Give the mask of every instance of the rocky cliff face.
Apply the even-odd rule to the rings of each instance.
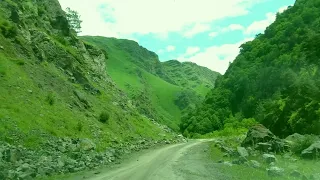
[[[71,79],[83,85],[90,86],[89,77],[101,79],[107,79],[105,69],[106,53],[99,50],[90,45],[84,43],[77,38],[75,32],[70,27],[63,11],[62,11],[58,1],[32,1],[6,0],[0,4],[1,14],[3,15],[3,19],[8,19],[15,33],[10,36],[9,37],[14,44],[15,48],[19,50],[17,55],[30,60],[35,60],[36,62],[45,61],[51,62],[64,70],[66,74],[70,76]]]

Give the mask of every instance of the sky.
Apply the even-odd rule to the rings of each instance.
[[[289,6],[294,4],[295,0],[185,0],[58,0],[64,10],[68,7],[79,12],[82,21],[82,33],[79,35],[95,35],[128,39],[134,40],[144,47],[157,53],[161,61],[176,59],[182,62],[189,61],[218,72],[224,74],[227,69],[230,62],[232,62],[239,53],[239,46],[243,43],[253,40],[256,34],[263,33],[266,27],[276,20],[276,12],[281,13]]]

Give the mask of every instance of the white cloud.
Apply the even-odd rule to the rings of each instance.
[[[184,32],[184,37],[190,38],[199,33],[205,32],[210,30],[210,28],[211,28],[209,24],[200,24],[198,23],[196,24],[190,29]]]
[[[175,51],[176,47],[172,45],[170,45],[166,47],[166,50],[169,52]]]
[[[82,24],[82,35],[98,35],[103,36],[120,37],[120,33],[112,23],[105,23],[104,18],[108,16],[101,10],[105,10],[108,8],[100,8],[101,4],[103,4],[104,0],[98,0],[84,1],[82,0],[80,4],[78,0],[59,0],[60,3],[63,9],[65,9],[69,7],[79,12],[81,16]],[[126,36],[122,36],[123,38]]]
[[[200,51],[200,48],[198,47],[188,47],[186,51],[185,56],[190,56]]]
[[[163,51],[165,50],[161,49],[157,51],[157,54],[161,54],[165,52]]]
[[[193,62],[201,66],[207,67],[212,70],[218,72],[222,74],[224,74],[227,69],[229,65],[229,62],[233,62],[233,61],[239,53],[240,49],[239,50],[240,45],[248,41],[254,40],[252,39],[254,38],[249,38],[234,44],[225,44],[221,46],[213,46],[208,48],[204,51],[196,54],[190,57],[186,57],[186,55],[183,55],[177,60],[182,61],[188,61]]]
[[[217,32],[210,32],[209,35],[212,39],[213,38],[217,36],[218,36],[219,33]]]
[[[168,38],[168,33],[167,32],[163,32],[161,33],[155,34],[155,36],[159,39],[163,40],[167,40]]]
[[[229,26],[222,28],[217,28],[217,31],[215,32],[211,32],[207,35],[209,35],[209,37],[213,38],[219,35],[220,34],[221,34],[232,31],[239,31],[237,30],[244,31],[245,29],[246,28],[239,24],[230,24]]]
[[[227,32],[231,31],[244,30],[245,29],[242,25],[238,24],[230,24],[229,26],[222,29],[222,32]]]
[[[275,13],[267,13],[266,15],[266,19],[258,21],[253,22],[251,25],[249,25],[245,31],[246,36],[247,35],[250,35],[258,33],[262,33],[267,27],[275,21],[276,17]]]
[[[206,29],[204,25],[220,19],[228,17],[233,17],[247,14],[250,7],[262,0],[229,0],[216,2],[211,0],[203,0],[199,1],[195,0],[161,0],[163,1],[155,0],[92,0],[88,1],[82,0],[59,0],[63,8],[69,7],[79,12],[83,21],[82,27],[83,35],[97,35],[121,37],[124,38],[136,33],[141,34],[158,34],[172,32],[185,32],[187,36],[191,36],[198,32],[202,31]]]

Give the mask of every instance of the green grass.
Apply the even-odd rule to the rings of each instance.
[[[165,72],[174,83],[182,87],[185,87],[193,90],[194,92],[203,97],[209,92],[209,90],[213,88],[214,86],[215,81],[220,74],[216,72],[214,72],[209,69],[205,67],[202,67],[190,62],[185,62],[181,63],[175,60],[171,60],[162,63]]]
[[[205,84],[201,84],[199,85],[194,88],[197,93],[198,91],[199,95],[200,95],[204,97],[205,97],[210,90],[211,89],[213,88],[209,88],[204,85]]]
[[[107,72],[116,83],[120,89],[124,90],[127,94],[132,95],[137,92],[146,90],[151,97],[152,102],[152,106],[155,107],[158,113],[163,116],[167,119],[165,123],[167,124],[171,121],[178,122],[180,118],[180,111],[178,107],[174,103],[174,99],[177,93],[182,91],[182,88],[171,84],[154,75],[147,72],[143,69],[137,66],[126,58],[125,53],[114,50],[109,54],[109,58],[107,65]],[[139,75],[136,74],[139,73]]]
[[[136,112],[132,110],[125,112],[119,107],[113,105],[112,102],[119,99],[117,93],[106,85],[100,82],[92,83],[101,90],[102,94],[99,96],[84,92],[80,85],[69,82],[64,74],[51,63],[44,62],[40,64],[26,63],[23,65],[16,63],[22,60],[6,56],[4,53],[0,55],[0,103],[0,139],[15,144],[21,144],[31,148],[36,148],[47,139],[43,134],[60,137],[89,138],[93,140],[101,150],[110,144],[111,140],[117,139],[119,141],[129,141],[131,137],[142,137],[156,139],[162,138],[157,135],[163,131],[155,126],[148,120],[142,117]],[[83,93],[92,106],[90,110],[85,110],[74,105],[78,100],[74,97],[73,90],[77,89]],[[100,113],[105,111],[110,112],[110,118],[106,124],[99,122],[99,117]],[[170,138],[169,133],[166,137]],[[27,62],[32,60],[23,60]],[[81,128],[78,127],[81,123]]]

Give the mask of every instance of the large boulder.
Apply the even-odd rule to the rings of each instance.
[[[302,177],[300,176],[304,176],[297,170],[295,170],[291,172],[290,175],[291,176],[297,178]]]
[[[262,142],[262,143],[271,141],[277,139],[277,137],[268,129],[264,126],[260,124],[258,124],[249,129],[249,130],[246,137],[242,143],[242,146],[246,147],[247,146],[253,146],[257,144],[258,143]]]
[[[272,177],[277,176],[282,176],[284,173],[284,169],[277,167],[274,166],[274,167],[267,168],[267,172],[269,176],[274,176]]]
[[[97,149],[96,148],[96,146],[91,140],[87,139],[82,139],[81,141],[80,139],[79,145],[81,150],[88,151]]]
[[[300,143],[305,141],[307,137],[305,135],[297,134],[299,133],[295,133],[291,135],[290,135],[284,139],[288,144],[292,150],[292,146],[293,147],[296,145],[294,144]]]
[[[239,155],[239,156],[245,158],[249,156],[249,154],[247,150],[243,147],[237,147],[237,151]]]
[[[282,140],[277,137],[268,129],[264,126],[260,124],[258,124],[249,129],[249,130],[246,137],[243,141],[241,145],[241,146],[246,147],[250,146],[254,148],[263,152],[277,152],[284,151],[288,149],[287,144],[286,142]]]
[[[215,147],[216,147],[222,151],[223,152],[227,154],[229,155],[227,156],[235,156],[237,154],[235,150],[232,148],[226,145],[226,143],[222,141],[218,140],[216,141],[215,142]]]
[[[233,164],[227,161],[222,163],[226,166],[232,167],[233,165]]]
[[[320,141],[316,141],[318,142],[313,143],[311,146],[306,149],[302,151],[301,156],[304,158],[315,159],[320,157]]]
[[[260,168],[261,166],[261,165],[258,161],[252,160],[250,162],[251,167],[256,168]]]
[[[268,152],[272,150],[272,144],[271,143],[267,143],[259,142],[258,144],[257,142],[256,149],[263,152]]]
[[[289,135],[289,136],[285,138],[285,140],[294,142],[303,140],[305,137],[306,136],[297,133],[293,133],[295,134]]]
[[[275,156],[270,154],[263,154],[263,158],[265,162],[269,164],[273,162],[277,162],[275,161],[277,160]]]

